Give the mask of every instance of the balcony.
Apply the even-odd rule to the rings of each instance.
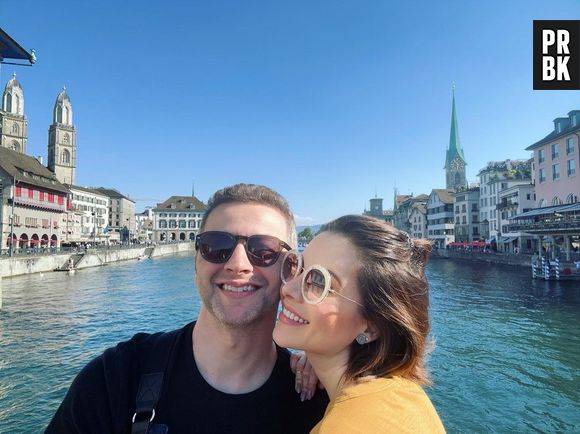
[[[499,210],[507,209],[517,207],[519,202],[515,201],[504,200],[502,201],[496,205],[496,209]]]

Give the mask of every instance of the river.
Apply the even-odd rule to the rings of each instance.
[[[555,282],[533,281],[529,270],[435,259],[427,268],[431,289],[432,336],[436,344],[429,359],[434,385],[427,390],[449,432],[580,432],[580,285],[576,282]],[[157,331],[177,328],[194,319],[201,304],[193,284],[193,264],[191,255],[184,255],[113,264],[105,267],[81,270],[71,277],[65,273],[51,273],[21,276],[3,280],[3,307],[0,313],[0,433],[41,432],[62,399],[76,372],[102,350],[141,331]]]

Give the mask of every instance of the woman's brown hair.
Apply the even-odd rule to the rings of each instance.
[[[428,283],[425,276],[425,269],[431,249],[429,241],[421,239],[411,239],[407,233],[399,230],[383,221],[368,216],[348,215],[339,218],[323,226],[319,232],[329,231],[346,237],[357,249],[360,266],[358,270],[358,284],[362,300],[364,317],[375,327],[377,334],[376,339],[364,345],[352,342],[349,362],[345,374],[345,380],[352,380],[369,375],[382,377],[401,376],[422,384],[430,383],[424,364],[424,360],[428,345],[429,319],[428,311],[429,303]]]

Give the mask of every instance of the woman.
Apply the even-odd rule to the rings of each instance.
[[[430,383],[424,367],[424,359],[428,344],[429,319],[428,314],[429,295],[424,270],[432,246],[425,240],[411,240],[408,235],[372,217],[351,215],[342,217],[322,227],[321,231],[302,254],[294,251],[287,253],[282,264],[282,310],[274,331],[274,339],[278,345],[304,350],[317,375],[327,391],[331,400],[324,417],[310,433],[377,433],[382,432],[439,433],[445,430],[433,406],[421,386]]]

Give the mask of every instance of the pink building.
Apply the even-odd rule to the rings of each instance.
[[[580,152],[579,148],[580,130],[580,110],[574,110],[568,113],[568,117],[556,118],[554,122],[554,130],[544,138],[525,149],[534,152],[533,165],[537,208],[579,202],[580,192]]]

